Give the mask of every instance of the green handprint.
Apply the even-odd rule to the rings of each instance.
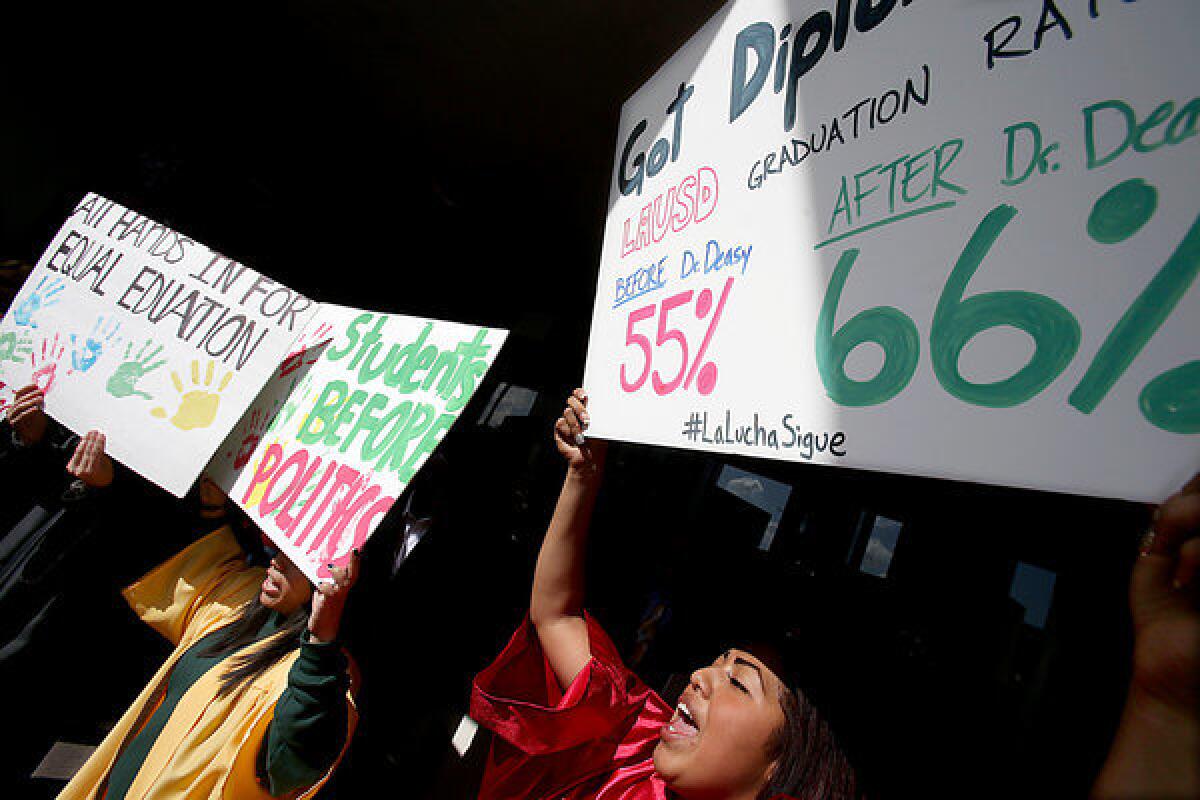
[[[133,342],[127,344],[123,361],[109,378],[106,385],[107,392],[114,397],[119,398],[134,396],[151,399],[151,395],[135,388],[137,381],[150,372],[161,367],[166,363],[166,359],[153,360],[165,349],[161,344],[152,350],[149,349],[154,343],[152,339],[147,339],[135,355],[131,358]]]
[[[32,338],[29,334],[24,332],[8,331],[0,335],[0,362],[15,362],[20,363],[26,361],[26,357],[31,355],[33,347]]]

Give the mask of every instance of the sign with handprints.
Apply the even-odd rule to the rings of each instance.
[[[721,453],[864,468],[1157,502],[1200,466],[1200,102],[1195,83],[1200,5],[1190,0],[1126,3],[799,2],[744,2],[727,4],[625,105],[618,132],[586,373],[595,435]]]
[[[44,392],[48,394],[54,389],[65,348],[59,341],[59,334],[54,334],[52,339],[48,336],[42,339],[40,348],[31,354],[30,363],[32,369],[31,382],[35,384]],[[69,368],[64,365],[63,372],[69,373]]]
[[[42,275],[36,287],[31,291],[23,294],[19,301],[14,303],[12,318],[17,325],[37,328],[39,313],[57,304],[65,287],[64,281],[60,278],[47,275]]]
[[[153,339],[146,339],[134,355],[132,342],[126,345],[123,359],[116,366],[106,383],[106,391],[115,398],[122,398],[134,396],[146,399],[153,398],[150,394],[137,388],[138,382],[147,374],[164,366],[167,362],[167,358],[159,358],[165,349],[164,345],[156,345]]]
[[[106,320],[101,316],[96,319],[90,334],[85,337],[72,333],[70,337],[72,369],[76,371],[85,372],[95,365],[106,348],[119,343],[120,339],[118,335],[120,328],[120,323],[114,320]]]
[[[312,300],[170,228],[98,195],[89,194],[80,202],[49,245],[0,325],[0,405],[7,405],[15,389],[33,382],[45,390],[47,412],[79,434],[99,428],[107,434],[107,447],[115,458],[178,495],[184,494],[286,356],[291,353],[316,306]]]
[[[354,548],[361,547],[445,435],[478,388],[507,336],[506,331],[323,304],[252,406],[219,449],[207,472],[314,582],[329,578],[329,565],[343,565]]]
[[[177,407],[173,414],[161,407],[156,407],[150,411],[152,415],[161,419],[168,419],[170,423],[181,430],[189,430],[211,426],[216,418],[221,396],[233,377],[233,371],[225,371],[223,376],[214,384],[214,370],[217,362],[210,360],[203,370],[203,381],[199,362],[194,360],[191,365],[191,384],[186,388],[177,371],[172,371],[171,378],[177,397]]]

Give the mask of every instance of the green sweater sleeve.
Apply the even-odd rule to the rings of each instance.
[[[276,797],[313,785],[332,766],[342,749],[347,733],[347,716],[346,693],[349,681],[345,656],[337,643],[319,643],[308,641],[306,634],[298,656],[289,673],[288,686],[276,702],[273,719],[268,728],[260,770],[271,795]]]

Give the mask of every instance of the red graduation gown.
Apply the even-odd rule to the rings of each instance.
[[[674,797],[654,771],[652,753],[659,740],[659,730],[672,717],[673,709],[622,664],[616,649],[603,630],[589,615],[587,621],[592,658],[563,692],[542,652],[534,627],[526,619],[497,659],[475,678],[471,701],[471,717],[495,734],[479,796],[480,800],[558,800],[666,800]]]

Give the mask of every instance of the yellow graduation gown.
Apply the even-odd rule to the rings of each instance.
[[[148,754],[127,794],[127,800],[267,800],[271,797],[257,777],[258,752],[273,716],[275,703],[287,686],[288,673],[299,652],[295,651],[255,679],[240,692],[218,698],[220,663],[187,690]],[[238,609],[258,594],[265,570],[248,566],[231,530],[227,525],[202,538],[125,590],[125,599],[142,619],[176,646],[169,657],[83,767],[59,795],[59,800],[99,800],[109,771],[127,740],[136,734],[153,709],[158,691],[183,653],[204,636],[232,621]],[[347,692],[348,728],[344,747],[327,773],[314,785],[290,797],[311,798],[338,766],[358,720],[351,692]]]

